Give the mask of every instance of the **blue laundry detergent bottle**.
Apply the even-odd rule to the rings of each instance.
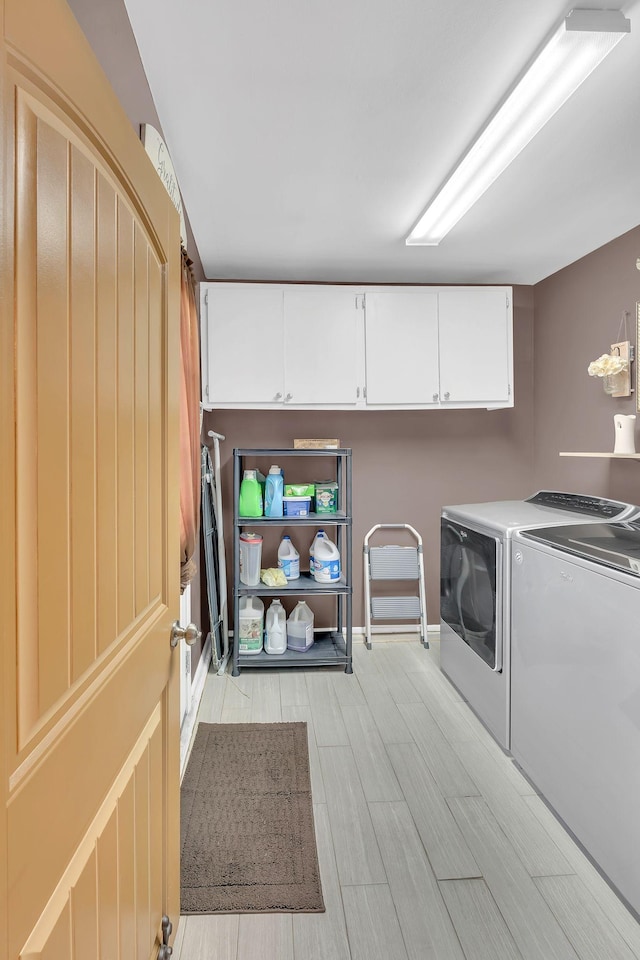
[[[266,478],[265,491],[265,516],[270,517],[283,517],[283,503],[284,481],[281,469],[278,465],[272,465]]]

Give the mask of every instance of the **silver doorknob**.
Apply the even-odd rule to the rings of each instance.
[[[170,640],[171,647],[176,647],[180,640],[184,640],[188,645],[192,645],[201,638],[202,634],[194,623],[190,623],[187,627],[182,628],[177,620],[172,625]]]

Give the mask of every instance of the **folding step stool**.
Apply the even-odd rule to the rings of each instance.
[[[420,619],[420,642],[428,649],[423,553],[422,539],[417,531],[408,524],[376,524],[364,537],[365,619],[365,642],[367,649],[371,649],[371,618],[390,621],[416,619]],[[388,597],[371,597],[371,582],[385,580],[418,581],[418,595],[412,595]],[[404,546],[389,544],[381,546],[369,547],[369,540],[376,531],[391,529],[408,531],[416,540],[417,546]]]

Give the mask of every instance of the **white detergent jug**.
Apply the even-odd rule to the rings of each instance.
[[[238,641],[239,645],[238,649],[241,654],[257,655],[263,650],[263,631],[264,605],[258,597],[252,596],[240,597],[239,610]]]
[[[615,442],[613,454],[635,454],[635,438],[634,436],[636,415],[628,415],[616,414],[614,418]]]
[[[313,629],[314,625],[314,614],[304,600],[299,601],[287,620],[287,647],[292,650],[299,652],[305,652],[313,645],[314,637]]]
[[[287,580],[294,580],[299,578],[300,574],[300,569],[299,554],[297,550],[294,546],[289,536],[284,535],[278,549],[278,566],[283,572]]]
[[[322,583],[334,582],[340,580],[341,572],[340,554],[336,545],[326,536],[316,542],[314,549],[313,576],[316,581]]]
[[[264,647],[265,653],[272,655],[281,655],[287,650],[286,613],[279,599],[274,599],[267,611],[266,618],[266,626]]]

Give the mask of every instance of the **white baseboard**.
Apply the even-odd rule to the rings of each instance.
[[[181,778],[184,773],[188,756],[190,743],[195,729],[197,715],[212,657],[211,635],[209,634],[201,655],[191,687],[191,704],[182,724],[180,736],[180,758]]]
[[[371,631],[373,636],[378,635],[417,634],[419,634],[419,629],[416,625],[404,624],[390,624],[386,625],[372,625]],[[440,624],[427,624],[427,632],[429,636],[439,634],[440,630]],[[365,626],[354,626],[352,630],[354,635],[365,635]],[[438,638],[433,636],[433,640]]]

